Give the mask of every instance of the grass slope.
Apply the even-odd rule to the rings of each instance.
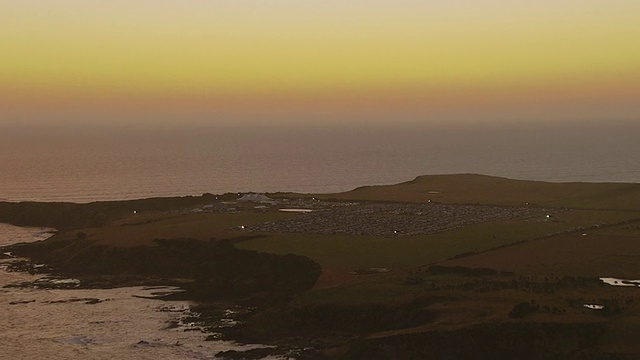
[[[344,193],[316,195],[321,198],[330,198],[342,200],[374,201],[433,202],[452,204],[484,204],[522,206],[528,203],[543,206],[592,209],[640,210],[640,184],[616,183],[558,183],[518,180],[474,174],[458,174],[456,175],[432,175],[420,176],[411,181],[393,185],[361,187]]]

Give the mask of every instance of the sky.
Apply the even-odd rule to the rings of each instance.
[[[399,123],[487,122],[640,121],[640,2],[628,0],[482,0],[320,0],[110,0],[4,0],[0,2],[0,124],[106,124],[131,123],[143,125],[185,123],[220,125],[236,124]]]

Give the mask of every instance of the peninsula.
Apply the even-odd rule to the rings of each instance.
[[[93,288],[139,285],[173,285],[185,290],[166,297],[195,300],[197,310],[212,339],[222,338],[276,346],[242,353],[218,353],[221,358],[259,358],[270,354],[313,359],[541,359],[635,359],[640,353],[640,213],[640,184],[606,183],[554,183],[516,180],[472,174],[422,176],[397,185],[367,186],[337,194],[224,194],[76,204],[72,203],[0,202],[0,221],[21,226],[38,226],[56,228],[58,233],[45,241],[7,246],[0,252],[30,259],[15,264],[16,268],[78,279],[80,283],[67,283],[60,285]],[[220,312],[232,305],[238,308],[234,327],[220,322]],[[36,269],[33,264],[47,264]]]

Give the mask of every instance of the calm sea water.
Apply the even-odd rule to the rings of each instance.
[[[349,190],[362,185],[389,184],[410,180],[419,174],[478,173],[521,179],[557,181],[640,182],[640,124],[617,124],[592,122],[587,124],[441,126],[305,127],[170,128],[136,129],[112,128],[2,128],[0,134],[0,200],[83,201],[103,200],[248,191],[336,192]]]

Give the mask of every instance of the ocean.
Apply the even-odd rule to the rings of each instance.
[[[286,191],[320,193],[346,191],[362,185],[391,184],[409,180],[424,174],[477,173],[521,179],[569,182],[640,182],[640,123],[589,122],[585,124],[452,125],[327,126],[190,127],[119,128],[113,127],[5,127],[0,130],[0,200],[71,201],[78,202],[248,191],[265,192]]]

